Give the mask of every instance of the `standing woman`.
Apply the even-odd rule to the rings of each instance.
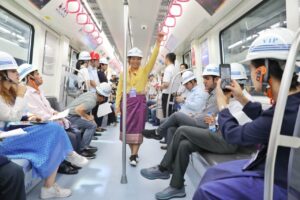
[[[149,74],[153,68],[159,51],[160,44],[163,39],[164,35],[163,33],[158,33],[156,43],[150,59],[148,63],[143,67],[141,67],[142,51],[135,47],[130,50],[127,55],[129,67],[127,73],[127,104],[126,135],[126,143],[129,144],[131,150],[130,163],[132,166],[136,166],[137,164],[138,151],[140,146],[143,141],[142,130],[143,132],[145,126],[146,108],[146,99],[144,91],[147,84]],[[116,100],[116,109],[117,113],[121,111],[122,115],[122,98],[121,100],[123,89],[123,75],[121,74],[118,86]],[[122,123],[120,123],[120,138],[122,141]]]

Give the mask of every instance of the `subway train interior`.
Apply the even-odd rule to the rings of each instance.
[[[217,200],[300,199],[300,0],[43,0],[0,0],[0,200],[35,200],[39,199],[98,200],[135,200],[170,199]]]

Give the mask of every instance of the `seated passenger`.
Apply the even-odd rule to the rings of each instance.
[[[80,146],[81,155],[91,159],[95,158],[96,148],[91,146],[90,145],[93,136],[96,130],[97,125],[94,119],[93,115],[90,114],[93,108],[100,104],[105,103],[107,99],[111,92],[111,86],[107,83],[102,83],[96,87],[96,93],[92,92],[88,92],[81,95],[73,101],[67,106],[70,110],[68,119],[70,120],[72,124],[76,125],[78,129],[80,129],[84,132],[82,138]]]
[[[199,87],[195,81],[196,77],[190,72],[184,72],[183,76],[185,80],[185,87],[191,91],[186,100],[180,112],[173,113],[171,116],[165,119],[156,130],[143,130],[143,136],[147,138],[151,138],[155,139],[160,140],[164,137],[170,138],[169,136],[174,134],[177,128],[184,125],[197,127],[208,128],[208,124],[204,123],[204,119],[209,112],[216,114],[217,112],[217,108],[215,96],[215,89],[216,83],[219,78],[219,66],[214,64],[209,64],[205,69],[203,73],[204,82],[205,88],[208,92],[209,96]]]
[[[37,68],[29,64],[23,64],[17,69],[20,77],[20,81],[24,79],[27,85],[27,89],[24,97],[25,99],[26,105],[29,113],[33,114],[39,117],[45,122],[58,113],[58,112],[51,107],[49,102],[44,95],[44,93],[40,90],[40,86],[43,84],[43,80],[39,73]],[[81,140],[81,133],[78,129],[72,128],[70,122],[65,118],[60,119],[55,121],[63,126],[67,133],[74,149],[79,153],[79,147]],[[65,174],[77,174],[79,167],[73,166],[69,163],[64,161],[60,166],[58,172]]]
[[[168,199],[176,197],[181,197],[185,196],[184,179],[184,175],[189,163],[189,155],[194,152],[198,151],[199,152],[207,151],[215,153],[220,153],[224,154],[229,153],[234,153],[238,146],[229,144],[224,140],[220,131],[212,130],[207,128],[203,128],[188,126],[182,126],[177,129],[164,157],[159,166],[141,170],[142,176],[150,180],[157,179],[166,179],[170,177],[170,173],[173,174],[171,179],[170,186],[155,195],[157,199]],[[234,62],[231,66],[231,78],[241,82],[247,79],[246,72],[243,66]],[[249,120],[246,116],[241,115],[242,105],[235,101],[230,101],[229,105],[229,109],[240,123],[244,123]],[[215,121],[214,116],[208,116],[203,119],[208,125],[214,121]],[[226,96],[231,96],[231,93],[227,93]],[[243,94],[249,95],[245,90]],[[239,119],[247,119],[243,121]]]
[[[28,134],[7,138],[0,142],[0,155],[4,155],[11,159],[26,159],[30,161],[32,165],[34,175],[38,176],[46,180],[41,190],[41,198],[44,199],[56,197],[66,197],[71,195],[71,190],[59,187],[55,182],[58,165],[65,159],[79,167],[87,164],[87,161],[73,151],[71,144],[64,130],[60,126],[55,123],[47,123],[47,124],[36,126],[31,126],[24,129]],[[25,106],[24,96],[26,91],[26,87],[19,84],[19,76],[17,70],[18,67],[13,57],[5,52],[0,52],[0,123],[0,128],[4,130],[8,123],[10,122],[20,121],[24,112]]]
[[[24,179],[24,175],[22,167],[10,161],[4,156],[0,155],[0,199],[3,200],[24,200],[26,199],[25,188]],[[1,131],[0,134],[1,136]]]
[[[196,115],[202,112],[205,106],[205,103],[208,97],[208,93],[203,90],[200,86],[198,86],[196,78],[193,73],[194,72],[188,71],[187,71],[183,73],[182,78],[182,83],[185,87],[187,91],[188,91],[186,96],[177,96],[175,100],[176,102],[181,104],[179,112],[183,112],[187,115],[192,116]]]
[[[218,83],[217,92],[218,106],[220,111],[218,120],[221,131],[225,140],[231,144],[246,145],[251,145],[262,144],[255,157],[250,160],[238,160],[217,165],[207,170],[201,181],[199,186],[194,195],[194,200],[215,199],[248,199],[252,200],[263,199],[264,189],[264,179],[265,161],[271,128],[273,119],[275,109],[275,105],[264,111],[259,103],[255,103],[248,100],[242,93],[240,86],[234,80],[231,86],[227,88],[231,90],[234,97],[244,106],[243,110],[253,121],[244,125],[240,126],[227,108],[227,99],[220,87],[220,82]],[[251,78],[256,91],[263,91],[265,88],[269,97],[273,99],[275,103],[278,97],[282,76],[289,50],[295,34],[290,30],[282,28],[268,30],[264,32],[251,44],[247,55],[246,60],[250,61]],[[281,130],[281,134],[286,135],[292,135],[294,130],[298,110],[300,103],[300,85],[297,81],[297,77],[294,72],[286,104]],[[290,148],[279,147],[277,153],[275,165],[274,184],[274,199],[287,199],[287,183]],[[300,59],[298,54],[297,60]]]

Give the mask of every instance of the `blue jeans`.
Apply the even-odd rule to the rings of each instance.
[[[83,134],[80,146],[80,149],[81,151],[88,147],[90,144],[93,136],[96,130],[97,126],[96,124],[90,121],[88,121],[84,119],[77,115],[71,115],[73,116],[69,116],[69,118],[68,118],[72,124],[82,131],[83,131]]]

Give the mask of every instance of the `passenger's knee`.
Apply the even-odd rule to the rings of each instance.
[[[202,200],[211,199],[211,195],[212,197],[210,190],[210,184],[203,184],[202,186],[201,184],[195,192],[193,198],[193,200]]]
[[[23,168],[20,166],[12,162],[8,164],[9,170],[7,172],[8,174],[7,175],[11,177],[11,181],[12,183],[15,182],[13,183],[20,182],[24,182],[24,177],[25,179],[24,175]]]
[[[89,122],[90,124],[89,125],[89,129],[95,129],[96,131],[97,125],[95,123],[91,122]]]
[[[191,147],[191,143],[187,140],[181,140],[179,144],[178,151],[181,151],[188,152],[186,151],[191,152],[192,151]]]

